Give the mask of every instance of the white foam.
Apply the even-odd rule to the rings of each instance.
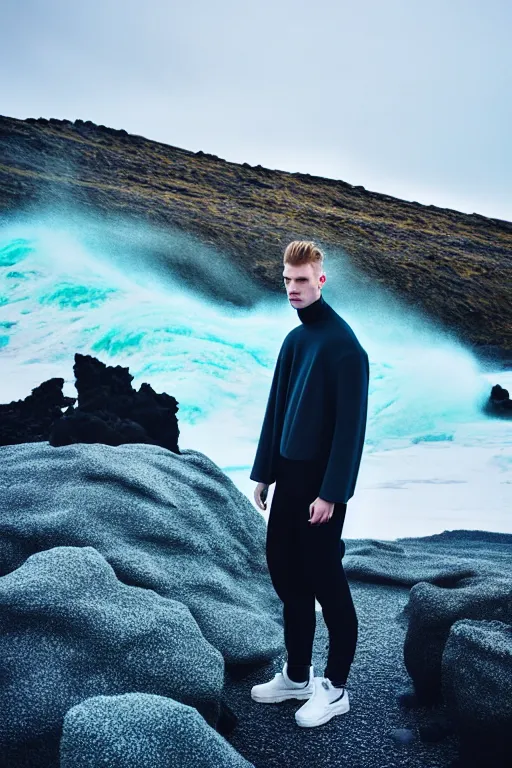
[[[158,282],[148,266],[148,280],[143,280],[140,260],[134,273],[82,244],[79,232],[33,220],[6,226],[0,232],[0,248],[17,238],[25,238],[31,247],[16,265],[0,266],[0,322],[15,324],[0,330],[9,342],[1,348],[0,400],[5,402],[26,397],[40,382],[55,376],[65,378],[64,395],[76,396],[72,367],[75,352],[93,355],[108,365],[128,366],[136,389],[144,382],[177,398],[179,406],[180,447],[201,450],[217,463],[252,501],[255,484],[249,478],[278,350],[285,335],[299,320],[287,301],[267,300],[249,311],[220,305],[194,294],[180,283]],[[424,535],[452,528],[478,528],[512,533],[511,422],[484,417],[480,409],[495,382],[512,389],[512,372],[485,372],[465,347],[412,311],[404,312],[384,296],[371,300],[351,289],[348,277],[339,293],[324,291],[325,299],[350,323],[370,356],[371,374],[367,438],[355,496],[350,502],[344,533],[349,537],[393,538],[397,536]]]

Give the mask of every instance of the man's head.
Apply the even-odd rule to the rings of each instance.
[[[283,273],[284,282],[291,305],[297,309],[305,307],[319,299],[321,294],[321,289],[325,282],[326,278],[323,268],[324,253],[311,241],[292,241],[285,249],[283,259],[284,268]]]

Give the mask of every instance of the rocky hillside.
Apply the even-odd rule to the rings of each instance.
[[[282,250],[291,239],[313,239],[328,249],[333,246],[343,250],[369,281],[379,283],[454,331],[484,357],[497,357],[505,367],[512,366],[512,222],[401,200],[340,181],[224,161],[214,155],[181,149],[86,121],[33,119],[21,120],[0,116],[0,217],[60,198],[109,217],[118,214],[157,225],[177,227],[220,249],[268,290],[282,292]]]

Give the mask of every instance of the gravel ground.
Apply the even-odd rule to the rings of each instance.
[[[458,755],[457,740],[452,733],[439,743],[421,743],[418,727],[431,722],[433,715],[444,715],[444,708],[431,709],[420,707],[410,710],[399,703],[398,695],[413,688],[403,662],[403,648],[406,626],[397,620],[397,615],[408,600],[409,588],[349,581],[359,621],[359,636],[355,657],[347,683],[350,705],[349,712],[335,717],[325,724],[312,728],[301,728],[295,723],[294,714],[305,702],[291,700],[276,704],[262,704],[254,702],[249,695],[252,685],[270,680],[276,672],[281,671],[286,657],[284,646],[282,655],[238,681],[228,674],[223,697],[239,719],[238,724],[226,739],[256,768],[335,768],[339,766],[355,768],[447,768]],[[318,611],[313,660],[315,675],[323,675],[326,653],[327,632],[322,613]],[[396,743],[392,736],[394,729],[411,729],[413,737],[409,743]]]

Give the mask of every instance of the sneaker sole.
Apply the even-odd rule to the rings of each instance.
[[[297,692],[296,694],[291,692],[285,693],[269,697],[260,696],[251,692],[251,698],[258,703],[278,703],[290,699],[296,699],[300,700],[309,699],[314,691],[312,686],[310,690],[306,689]]]
[[[301,721],[295,716],[296,723],[302,727],[312,727],[323,724],[327,722],[333,717],[337,715],[343,714],[349,711],[350,707],[348,703],[343,702],[332,704],[332,710],[328,710],[323,716],[315,721]]]

